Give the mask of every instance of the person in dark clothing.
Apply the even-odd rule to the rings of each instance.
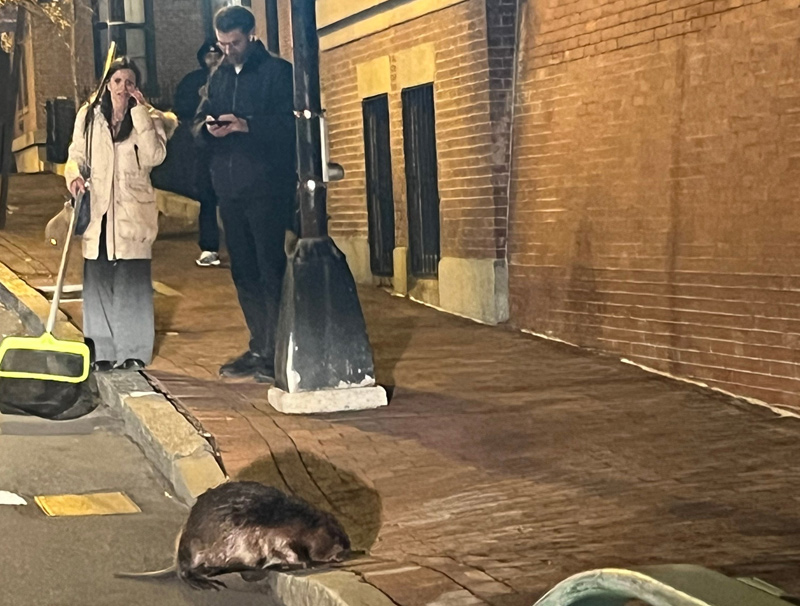
[[[192,166],[191,175],[192,198],[200,202],[199,225],[199,245],[201,252],[196,262],[201,267],[216,266],[220,265],[219,254],[219,229],[217,221],[217,203],[209,172],[208,159],[204,149],[196,149],[189,133],[190,126],[180,129],[175,145],[184,142],[183,131],[188,132],[184,147]],[[222,52],[217,46],[215,40],[209,39],[204,42],[196,54],[200,68],[189,73],[178,84],[174,97],[173,109],[182,125],[191,125],[201,101],[201,88],[206,85],[209,75],[222,58]]]
[[[249,350],[221,367],[220,374],[227,377],[253,376],[258,382],[273,382],[274,376],[275,341],[282,281],[286,266],[284,247],[286,230],[290,229],[294,212],[296,187],[296,141],[293,105],[293,76],[291,64],[271,54],[253,36],[255,21],[252,13],[243,6],[233,5],[219,9],[214,20],[217,42],[225,57],[211,75],[195,118],[195,134],[209,152],[211,177],[218,202],[231,263],[232,276],[250,335]]]

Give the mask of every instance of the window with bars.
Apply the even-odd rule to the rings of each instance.
[[[158,95],[158,82],[157,82],[152,0],[93,0],[94,24],[95,69],[97,78],[101,77],[107,51],[111,41],[116,42],[118,56],[124,55],[135,62],[142,75],[142,91],[149,95]]]
[[[417,277],[437,277],[440,257],[440,209],[435,122],[434,91],[432,83],[404,89],[401,93],[406,181],[407,191],[410,273]]]

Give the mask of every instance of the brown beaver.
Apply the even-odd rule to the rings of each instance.
[[[270,568],[299,567],[342,561],[350,552],[350,539],[333,515],[315,508],[304,500],[290,496],[272,487],[249,481],[227,482],[200,495],[192,508],[179,537],[175,565],[163,570],[141,573],[118,573],[114,576],[132,578],[156,578],[176,575],[194,589],[218,589],[226,585],[213,577],[224,574],[238,572],[247,580],[256,580],[259,572]]]

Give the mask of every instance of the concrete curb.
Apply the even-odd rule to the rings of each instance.
[[[211,446],[162,394],[157,392],[139,372],[121,371],[112,371],[95,375],[102,400],[122,418],[125,432],[142,450],[147,458],[169,482],[178,498],[190,507],[199,495],[227,480],[216,460]]]
[[[312,573],[301,575],[293,575],[281,573],[274,573],[269,576],[267,581],[272,592],[282,604],[294,606],[398,606],[391,599],[378,589],[364,581],[355,573],[344,571],[331,571],[333,572]]]
[[[40,334],[44,332],[45,324],[50,308],[50,301],[44,296],[30,286],[15,274],[5,265],[0,262],[0,302],[19,315],[20,319],[30,332]],[[63,312],[59,310],[56,319],[56,325],[54,329],[55,336],[67,339],[83,340],[82,333],[71,323]]]
[[[227,480],[215,458],[212,447],[161,393],[157,392],[139,372],[112,371],[107,373],[94,374],[103,402],[119,414],[123,421],[126,434],[140,447],[148,459],[167,479],[179,500],[190,506],[201,493]],[[18,314],[27,328],[35,334],[44,331],[44,321],[49,311],[49,301],[0,262],[0,301]],[[83,340],[83,335],[63,313],[59,312],[55,333],[61,338]]]

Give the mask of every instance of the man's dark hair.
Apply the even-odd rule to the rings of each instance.
[[[247,34],[251,32],[256,27],[255,18],[252,12],[246,7],[239,5],[231,5],[222,8],[217,12],[214,18],[214,26],[216,30],[224,33],[228,33],[238,28],[242,33]]]

